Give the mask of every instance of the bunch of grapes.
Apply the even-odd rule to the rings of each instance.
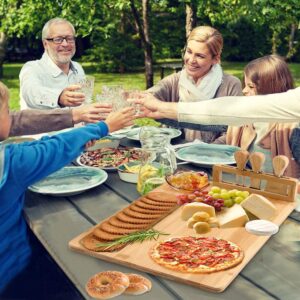
[[[225,189],[221,189],[221,188],[217,186],[213,186],[208,193],[208,195],[209,195],[215,199],[220,199],[220,198],[224,200],[224,206],[228,207],[232,207],[235,204],[239,204],[246,198],[250,195],[248,191],[242,191],[235,189],[229,190]]]
[[[192,202],[202,202],[206,204],[214,207],[216,211],[221,211],[221,210],[224,205],[224,199],[218,198],[216,199],[212,197],[212,196],[208,194],[208,191],[194,191],[193,193],[189,194],[182,194],[177,196],[178,198],[178,202],[177,200],[178,205],[181,205]]]

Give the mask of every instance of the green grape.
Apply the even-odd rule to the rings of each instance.
[[[235,197],[236,195],[237,190],[235,189],[231,189],[233,190],[229,190],[228,192],[230,196],[231,197]]]
[[[244,193],[243,195],[243,191],[239,191],[239,189],[236,193],[236,196],[239,197],[243,197]]]
[[[220,198],[225,200],[230,198],[230,196],[228,192],[223,192],[220,194]]]
[[[227,199],[225,200],[224,201],[224,206],[230,208],[228,207],[232,207],[234,205],[234,201],[231,199]]]
[[[214,186],[212,186],[210,190],[211,191],[214,193],[220,193],[221,191],[220,187]]]
[[[211,196],[215,193],[213,191],[209,191],[208,194],[209,195]]]
[[[221,195],[223,193],[227,193],[228,192],[227,189],[221,189]]]
[[[239,204],[245,199],[242,197],[236,197],[234,200],[235,203]]]
[[[214,199],[217,199],[221,197],[221,194],[217,193],[213,193],[212,196]]]
[[[250,194],[248,191],[243,191],[242,194],[243,192],[243,197],[244,199],[248,197]]]

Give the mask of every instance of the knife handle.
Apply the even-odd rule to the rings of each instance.
[[[234,157],[236,162],[237,168],[240,170],[244,170],[249,157],[249,152],[246,150],[239,150],[234,153]]]
[[[265,161],[265,155],[263,153],[259,152],[254,152],[250,154],[249,159],[251,164],[252,170],[253,171],[257,173],[259,173],[260,172]]]
[[[286,156],[282,155],[278,155],[273,158],[273,167],[274,175],[278,177],[281,177],[286,169],[289,163],[289,159]]]

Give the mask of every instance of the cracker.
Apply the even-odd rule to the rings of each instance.
[[[107,221],[101,223],[100,227],[103,231],[114,234],[128,234],[137,231],[137,229],[131,228],[122,228],[114,226]]]
[[[158,211],[156,212],[164,211],[166,212],[173,208],[173,206],[167,207],[164,208],[166,209],[161,209],[164,207],[159,207],[145,203],[141,201],[141,202],[134,203],[137,205],[135,206],[138,206],[144,209],[150,209]]]
[[[151,214],[145,213],[147,214],[137,212],[132,210],[128,207],[124,209],[123,210],[124,214],[125,214],[132,217],[140,219],[150,219],[154,220],[158,218],[160,218],[163,213],[158,211],[157,214]]]
[[[109,241],[112,241],[117,239],[123,236],[125,234],[115,234],[109,233],[103,230],[99,227],[96,227],[93,231],[93,236],[94,234],[97,238]]]
[[[146,194],[146,197],[150,199],[155,201],[170,202],[172,203],[177,202],[177,196],[172,193],[157,191],[153,191]]]
[[[135,224],[126,222],[121,220],[114,216],[115,217],[111,217],[108,221],[110,224],[116,227],[132,229],[140,230],[145,228],[147,225],[146,223],[146,225],[142,223],[143,224]]]
[[[82,239],[80,240],[80,244],[85,248],[91,251],[100,252],[111,252],[119,250],[126,246],[127,245],[123,244],[118,245],[108,248],[102,247],[98,247],[97,244],[102,243],[106,243],[110,241],[100,239],[96,237],[92,234],[89,234]]]
[[[178,203],[176,202],[177,203],[168,202],[164,202],[152,200],[147,198],[144,198],[140,201],[146,203],[147,203],[147,204],[155,206],[159,210],[166,208],[170,208],[176,206],[174,205]]]
[[[158,210],[154,210],[147,208],[143,208],[138,206],[134,204],[130,206],[130,209],[139,213],[149,214],[153,214],[164,213],[166,212],[166,209]]]
[[[154,222],[153,219],[141,219],[126,215],[125,213],[121,211],[116,216],[119,220],[130,223],[137,224],[150,224]]]

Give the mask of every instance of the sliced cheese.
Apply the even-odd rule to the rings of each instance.
[[[243,227],[249,220],[247,215],[245,211],[240,205],[236,204],[230,208],[227,208],[222,211],[222,213],[218,214],[218,216],[219,224],[220,228],[241,227]]]
[[[263,196],[256,194],[252,194],[244,200],[241,204],[242,207],[260,219],[263,219],[270,220],[274,218],[276,214],[276,208],[268,199]]]
[[[215,217],[215,211],[214,207],[211,206],[203,203],[198,202],[195,202],[186,204],[182,207],[181,216],[182,220],[186,220],[185,221],[192,217],[196,212],[200,212],[202,211],[208,213],[210,217]]]

